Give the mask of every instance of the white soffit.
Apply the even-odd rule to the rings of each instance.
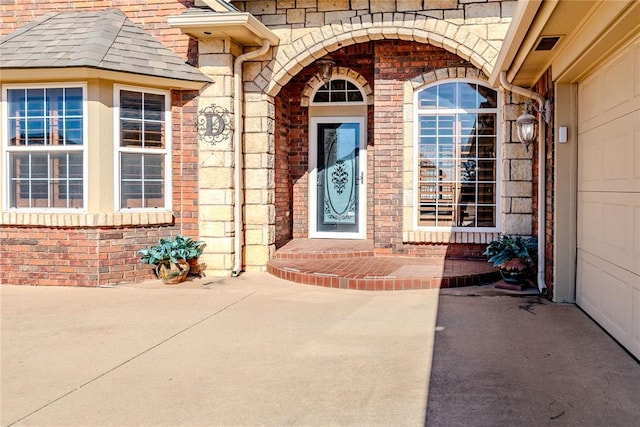
[[[607,1],[585,0],[579,2],[566,0],[523,1],[519,0],[502,48],[489,82],[496,87],[499,83],[499,76],[502,71],[507,71],[507,80],[516,85],[524,87],[532,87],[550,66],[553,72],[553,79],[574,80],[579,74],[591,69],[605,50],[610,49],[622,42],[636,31],[640,23],[640,2],[633,0]],[[559,42],[550,50],[536,51],[536,46],[542,37],[560,36]]]
[[[203,11],[204,12],[192,12],[177,16],[172,16],[168,17],[168,22],[171,27],[179,28],[182,32],[191,36],[197,39],[202,39],[228,37],[245,46],[261,46],[266,38],[273,45],[279,44],[279,38],[268,28],[248,12],[233,12],[219,13]]]

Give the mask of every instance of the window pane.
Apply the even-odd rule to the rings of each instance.
[[[142,122],[138,121],[125,120],[121,120],[121,146],[126,147],[142,147]]]
[[[315,95],[314,98],[314,102],[329,102],[330,97],[329,92],[319,90]]]
[[[490,88],[478,85],[477,87],[478,91],[479,103],[479,108],[497,108],[497,92]]]
[[[142,208],[142,182],[138,181],[130,182],[132,181],[122,181],[121,186],[121,206],[124,208]]]
[[[82,88],[65,88],[65,116],[83,116],[82,92]]]
[[[437,96],[438,86],[433,86],[421,91],[418,97],[419,108],[426,109],[426,108],[435,109],[437,106]]]
[[[164,148],[164,123],[155,123],[145,122],[144,142],[144,146],[147,147],[160,148]]]
[[[137,119],[142,119],[142,92],[136,92],[124,90],[120,92],[120,118]]]
[[[43,117],[45,113],[44,100],[44,89],[27,89],[27,105],[26,114],[30,117],[34,117],[38,116]]]
[[[133,179],[138,180],[142,179],[142,160],[143,156],[140,154],[124,154],[124,152],[121,156],[121,179],[125,180],[129,180]]]
[[[346,102],[346,94],[343,92],[332,92],[331,95],[331,102]]]
[[[344,80],[332,80],[330,83],[331,90],[342,91],[344,91],[346,88],[346,81]]]
[[[64,105],[63,88],[52,88],[46,90],[46,106],[45,110],[47,115],[64,115]]]
[[[347,94],[348,101],[351,102],[359,102],[363,101],[363,97],[360,91],[349,91]]]
[[[15,146],[16,145],[26,145],[26,132],[25,134],[26,121],[23,119],[9,119],[8,123],[9,129],[9,145]]]
[[[80,119],[65,119],[63,123],[64,128],[62,132],[64,144],[67,145],[83,145],[83,121],[80,117]]]
[[[438,86],[438,108],[456,108],[456,91],[457,83],[446,83]]]
[[[45,145],[45,136],[46,120],[43,118],[37,118],[35,119],[30,119],[26,120],[25,138],[27,145]]]
[[[144,176],[145,180],[163,180],[164,176],[164,156],[160,155],[144,155]]]
[[[495,137],[479,137],[478,140],[478,158],[495,158],[495,153],[496,141]]]
[[[164,105],[165,99],[164,95],[152,94],[144,94],[144,120],[154,120],[159,121],[163,120],[164,110]]]
[[[8,91],[9,113],[9,117],[25,117],[26,113],[26,91],[23,89],[10,89]]]
[[[483,160],[478,160],[478,181],[487,181],[496,182],[496,162],[492,160],[491,161]]]
[[[477,85],[469,83],[462,83],[458,85],[459,93],[459,102],[458,106],[463,109],[475,109],[479,108],[477,97],[477,90],[476,92]]]

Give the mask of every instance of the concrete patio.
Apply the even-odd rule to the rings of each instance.
[[[177,426],[330,425],[356,426],[545,425],[632,425],[640,419],[640,365],[575,306],[552,304],[535,296],[509,296],[490,287],[376,292],[367,292],[293,284],[263,273],[248,273],[236,278],[194,280],[177,286],[164,286],[157,281],[106,288],[1,287],[1,425],[112,426],[155,425]]]

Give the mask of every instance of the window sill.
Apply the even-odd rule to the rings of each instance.
[[[81,214],[75,213],[11,212],[5,212],[0,215],[0,225],[23,226],[58,227],[117,227],[140,226],[170,224],[174,223],[173,213],[169,211],[154,212],[118,213]]]
[[[427,231],[411,231],[407,232],[403,232],[403,243],[450,243],[473,244],[487,244],[491,241],[499,237],[500,233],[496,232],[467,232],[453,231],[449,232]]]

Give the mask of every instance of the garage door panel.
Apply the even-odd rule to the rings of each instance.
[[[578,193],[578,227],[577,244],[579,248],[596,256],[619,266],[636,274],[640,274],[640,215],[640,194],[626,193]]]
[[[599,295],[600,289],[599,285],[601,282],[600,278],[601,272],[598,266],[593,262],[596,258],[581,250],[577,251],[577,261],[580,268],[577,269],[577,276],[576,293],[577,303],[588,312],[597,312],[600,306],[599,302],[601,299]]]
[[[606,329],[613,336],[625,345],[639,342],[640,326],[640,309],[636,310],[640,301],[640,276],[632,273],[586,252],[578,250],[578,267],[577,304]]]
[[[637,110],[640,102],[640,94],[637,67],[640,43],[635,43],[598,71],[579,84],[578,116],[579,132],[585,132],[600,126],[627,114],[631,111]]]
[[[600,199],[590,193],[579,193],[577,202],[578,206],[577,228],[578,232],[577,239],[578,248],[583,248],[590,251],[594,251],[598,247],[601,240],[602,230],[602,208]]]
[[[580,142],[578,146],[579,176],[578,191],[606,191],[637,192],[640,187],[640,110],[621,117],[607,124],[580,134]]]

